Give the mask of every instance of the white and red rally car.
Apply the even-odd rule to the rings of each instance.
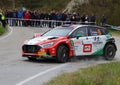
[[[59,62],[65,62],[70,58],[74,56],[97,55],[102,55],[108,60],[112,60],[116,54],[117,48],[115,44],[115,40],[107,30],[106,28],[98,26],[88,25],[71,25],[67,24],[69,25],[60,26],[53,29],[41,35],[37,34],[40,36],[32,39],[28,40],[25,41],[23,46],[22,47],[22,56],[25,57],[26,57],[31,60],[34,60],[38,58],[54,58]]]

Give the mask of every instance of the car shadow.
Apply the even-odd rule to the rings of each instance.
[[[58,62],[54,59],[40,59],[34,60],[24,59],[23,61],[27,62],[36,63],[40,63],[53,64],[58,64]]]
[[[105,60],[103,56],[76,56],[68,60],[68,63],[76,62],[87,61],[96,61]],[[62,64],[58,62],[57,63],[56,59],[40,59],[34,60],[24,59],[23,61],[27,62],[36,63],[50,64]]]
[[[105,60],[103,56],[76,56],[72,58],[71,58],[70,62],[76,62],[79,61],[77,62],[84,61],[96,61]]]

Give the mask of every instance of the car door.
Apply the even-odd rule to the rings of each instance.
[[[99,54],[97,55],[102,54],[103,54],[103,49],[106,42],[106,37],[103,32],[101,28],[102,27],[99,27],[95,26],[97,27],[93,26],[89,26],[87,27],[88,31],[88,38],[92,43],[92,50],[91,55],[94,55]]]
[[[74,52],[75,56],[88,55],[90,55],[92,51],[92,43],[88,38],[89,36],[88,35],[87,26],[84,26],[80,27],[73,32],[70,36],[71,40],[74,44]],[[79,35],[81,36],[76,36]]]

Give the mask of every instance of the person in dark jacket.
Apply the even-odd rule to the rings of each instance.
[[[82,17],[81,15],[81,18],[82,24],[85,24],[85,15],[84,13]]]
[[[13,26],[17,26],[18,20],[17,22],[18,15],[18,11],[17,10],[13,10]]]
[[[44,27],[45,21],[44,23],[45,18],[45,14],[44,11],[41,11],[40,16],[40,27]]]
[[[101,26],[104,26],[106,22],[106,17],[103,15],[105,14],[103,14],[100,21],[101,22]]]
[[[54,20],[56,20],[56,14],[54,10],[52,10],[49,18],[51,20],[49,24],[50,29],[51,28],[54,28]]]
[[[12,10],[7,10],[5,16],[6,14],[6,18],[8,18],[8,19],[7,23],[8,21],[8,25],[13,26],[13,21],[12,17],[13,19],[13,14]]]
[[[56,17],[57,23],[56,21],[56,26],[60,26],[61,24],[62,18],[62,14],[59,12],[56,13]]]
[[[95,25],[96,19],[95,15],[93,13],[91,17],[90,16],[90,21],[91,25]]]

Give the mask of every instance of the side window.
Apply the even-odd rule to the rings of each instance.
[[[95,27],[88,27],[89,36],[97,36],[98,35],[97,30],[97,28]]]
[[[96,27],[88,27],[88,32],[89,36],[92,36],[103,35],[103,33],[101,29],[102,28]]]
[[[104,35],[108,34],[108,30],[105,28],[103,28],[101,29],[102,35]]]
[[[77,29],[69,36],[73,38],[77,35],[75,34],[81,34],[83,36],[81,37],[87,36],[86,27],[81,27]]]

